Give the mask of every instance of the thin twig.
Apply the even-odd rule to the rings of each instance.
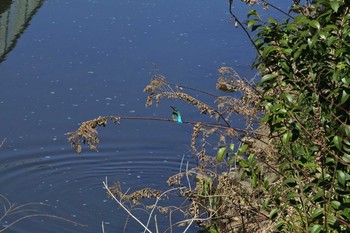
[[[182,189],[186,187],[181,187],[179,188],[173,188],[165,191],[158,196],[160,197],[157,197],[155,203],[154,202],[153,207],[149,215],[149,217],[147,223],[145,227],[146,227],[145,229],[146,231],[146,229],[149,225],[151,219],[154,211],[155,210],[157,205],[159,201],[160,199],[161,201],[161,197],[172,191]],[[145,233],[145,231],[143,232]]]
[[[263,2],[264,3],[265,3],[269,6],[282,13],[283,14],[284,14],[290,18],[293,19],[295,18],[288,13],[284,11],[272,4],[264,0],[262,0]]]
[[[194,221],[194,219],[191,219],[190,223],[188,225],[183,232],[184,233],[188,232],[187,231],[190,227]]]
[[[57,219],[72,223],[73,224],[79,225],[80,226],[85,227],[88,225],[84,225],[74,221],[61,217],[53,215],[47,214],[31,214],[26,216],[25,216],[18,219],[13,222],[12,222],[8,225],[2,229],[1,228],[0,232],[3,232],[11,227],[15,224],[25,219],[35,217],[45,217]]]
[[[1,148],[6,140],[6,138],[4,138],[1,143],[0,145],[0,149]]]
[[[102,221],[101,225],[102,229],[102,233],[105,233],[104,228],[104,222]]]
[[[248,38],[251,42],[255,48],[260,57],[262,58],[262,55],[260,51],[255,43],[247,30],[244,26],[236,16],[233,12],[232,10],[233,6],[232,7],[233,3],[233,0],[230,0],[229,3],[229,10],[230,14],[235,20],[244,31],[246,34]]]
[[[106,176],[106,181],[104,181],[102,182],[104,186],[107,191],[116,202],[127,212],[129,216],[130,216],[140,224],[145,230],[145,232],[148,231],[146,232],[152,233],[152,231],[151,231],[136,217],[122,204],[110,190],[107,184],[107,178]]]
[[[157,215],[155,215],[154,218],[155,222],[156,232],[157,233],[159,232],[158,228]]]
[[[206,91],[204,91],[194,88],[182,85],[172,83],[168,82],[166,82],[167,84],[176,86],[177,87],[184,89],[186,89],[201,93],[206,94],[206,95],[211,96],[217,98],[220,96],[213,94]]]
[[[189,162],[187,160],[186,167],[186,171],[185,175],[186,173],[186,177],[188,184],[189,190],[191,191],[192,190],[191,185],[188,174],[189,173],[188,170],[188,166]]]

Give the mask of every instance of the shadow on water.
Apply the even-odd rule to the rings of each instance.
[[[32,18],[40,7],[44,4],[44,0],[2,0],[0,3],[0,62],[7,58],[6,56],[16,45],[17,40],[19,39],[21,35],[28,26]]]

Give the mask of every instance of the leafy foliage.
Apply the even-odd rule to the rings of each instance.
[[[278,138],[277,148],[279,152],[279,165],[278,170],[283,174],[282,193],[283,205],[279,205],[281,200],[275,201],[271,218],[275,218],[279,229],[285,231],[304,231],[317,232],[334,230],[338,232],[347,232],[350,228],[350,129],[350,114],[349,110],[350,102],[350,43],[350,9],[348,4],[343,1],[331,1],[319,0],[313,4],[305,6],[295,5],[293,9],[296,17],[279,22],[275,19],[269,18],[267,22],[263,21],[256,11],[251,11],[249,26],[257,32],[255,42],[261,55],[255,66],[260,70],[262,77],[260,84],[263,89],[263,97],[261,103],[266,111],[263,120],[269,127],[272,137]],[[286,212],[286,205],[292,209]]]

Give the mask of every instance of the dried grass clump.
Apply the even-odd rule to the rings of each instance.
[[[275,165],[273,166],[278,166],[278,161],[276,161],[276,156],[277,150],[274,145],[278,142],[276,142],[277,138],[273,139],[273,137],[271,137],[269,128],[265,125],[262,125],[256,130],[257,134],[253,137],[245,137],[241,140],[248,145],[247,153],[249,154],[253,152],[260,161],[264,161]]]
[[[259,115],[259,110],[258,105],[261,97],[255,84],[239,76],[237,72],[233,68],[229,67],[221,67],[219,70],[220,76],[216,85],[216,88],[226,93],[235,93],[235,96],[219,96],[216,101],[216,103],[222,115],[225,115],[228,119],[234,113],[243,116],[250,122]]]
[[[159,198],[162,193],[162,191],[150,188],[144,188],[136,191],[130,194],[124,193],[122,191],[119,183],[117,184],[115,184],[109,187],[109,189],[114,196],[118,196],[122,198],[122,199],[126,201],[130,201],[134,204],[132,205],[136,205],[140,204],[139,200],[141,199],[148,198]]]
[[[146,101],[146,107],[152,105],[153,98],[157,90],[162,90],[163,87],[167,85],[166,79],[164,76],[157,74],[155,75],[153,75],[153,76],[150,83],[144,88],[144,92],[146,92],[150,93]]]
[[[115,124],[120,124],[120,117],[112,116],[108,116],[100,117],[102,116],[99,117],[82,123],[78,129],[76,131],[67,133],[68,137],[68,140],[73,149],[79,154],[82,150],[81,143],[86,144],[87,144],[90,149],[96,151],[97,151],[96,144],[100,143],[99,142],[97,127],[101,126],[105,127],[107,124],[108,120],[112,121]]]
[[[213,172],[214,168],[203,165],[175,175],[169,178],[167,183],[173,188],[179,187],[179,195],[191,202],[184,211],[184,216],[188,217],[196,220],[197,224],[208,229],[211,227],[216,226],[219,232],[267,232],[272,226],[272,222],[269,220],[268,213],[261,209],[262,204],[258,201],[262,199],[264,194],[268,199],[271,194],[265,193],[260,193],[252,188],[250,179],[243,176],[241,169],[232,169],[228,172],[219,173]],[[194,181],[192,184],[188,183],[189,180]],[[256,198],[259,194],[261,199]]]
[[[110,187],[105,186],[110,196],[116,200],[126,211],[148,231],[149,222],[155,210],[161,213],[168,213],[170,219],[175,210],[184,215],[185,220],[177,223],[170,222],[170,229],[175,225],[187,225],[187,229],[191,224],[195,223],[208,229],[215,226],[221,232],[262,232],[272,226],[267,213],[262,210],[260,201],[270,197],[270,194],[261,192],[252,187],[250,177],[244,176],[242,170],[235,165],[246,158],[244,154],[236,155],[235,160],[232,159],[232,153],[238,153],[231,149],[231,155],[227,154],[220,159],[216,156],[211,155],[206,151],[213,151],[213,145],[207,141],[211,137],[217,137],[217,148],[227,147],[240,141],[245,141],[254,148],[253,144],[265,140],[254,136],[265,133],[252,130],[252,123],[258,118],[259,112],[258,105],[260,94],[255,84],[239,76],[235,70],[229,67],[223,67],[219,69],[220,76],[216,85],[217,89],[224,92],[226,96],[219,96],[206,92],[168,82],[164,76],[157,74],[153,76],[149,84],[145,87],[144,91],[149,93],[146,102],[146,108],[154,103],[158,106],[160,100],[164,98],[181,100],[198,109],[200,114],[207,114],[217,121],[209,123],[184,121],[183,124],[193,124],[193,131],[191,141],[191,148],[197,162],[197,167],[181,171],[168,178],[167,183],[170,188],[164,192],[146,187],[130,194],[122,192],[120,186],[116,184]],[[68,133],[69,141],[78,154],[81,150],[81,142],[86,143],[90,149],[96,150],[96,145],[99,141],[97,133],[97,126],[106,126],[108,119],[119,125],[121,119],[152,120],[163,120],[172,121],[171,119],[138,117],[118,117],[106,116],[82,123],[77,131]],[[169,193],[182,197],[186,204],[179,206],[163,206],[158,203],[162,197],[170,197]],[[143,224],[130,212],[141,204],[144,211],[151,210],[147,224]],[[213,98],[212,106],[186,93],[187,89],[203,95],[208,95]],[[234,115],[246,120],[246,126],[242,129],[230,124],[235,124],[238,120],[228,121]],[[262,177],[271,177],[267,184],[275,178],[272,174],[273,168],[265,167],[261,171]],[[146,199],[157,199],[154,205],[142,205],[141,200]],[[267,158],[262,156],[267,152],[261,150],[261,158]]]
[[[219,112],[216,109],[192,96],[179,90],[185,89],[179,85],[173,84],[167,82],[164,76],[156,74],[153,77],[150,83],[145,87],[144,92],[149,92],[146,102],[146,107],[147,107],[153,104],[154,98],[156,106],[158,106],[162,98],[175,99],[180,99],[197,108],[201,114],[208,114],[218,120],[221,116]]]
[[[204,156],[205,152],[205,148],[207,143],[206,140],[209,136],[215,133],[219,130],[217,127],[212,127],[198,123],[193,127],[193,131],[191,141],[191,148],[193,153],[198,155],[203,154]],[[201,133],[201,137],[199,141],[198,138],[200,135]],[[198,146],[200,149],[200,150],[197,148]],[[199,144],[199,146],[196,145]]]

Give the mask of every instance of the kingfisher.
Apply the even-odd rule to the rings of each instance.
[[[182,120],[180,112],[174,107],[170,106],[173,110],[172,115],[173,122],[174,121],[176,121],[178,123],[183,123]]]

